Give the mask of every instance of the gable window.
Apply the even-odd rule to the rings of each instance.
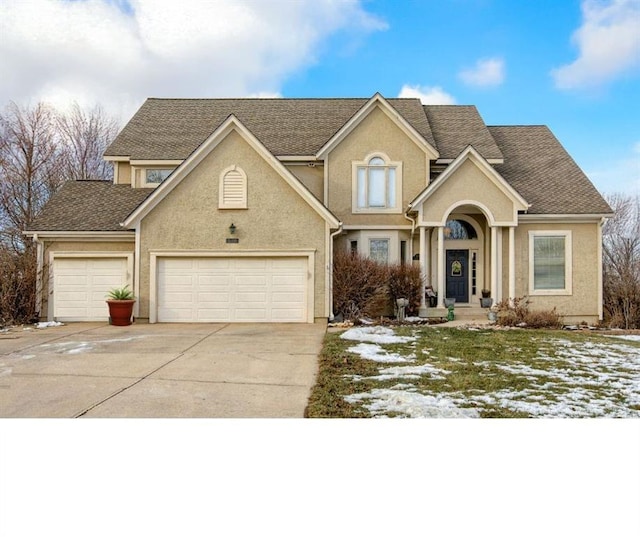
[[[145,183],[155,185],[161,183],[175,170],[172,168],[164,168],[160,169],[145,169]]]
[[[354,162],[353,167],[353,212],[401,212],[402,185],[401,181],[402,171],[402,166],[400,162],[391,162],[384,154],[376,154],[360,162]]]
[[[564,295],[571,294],[572,278],[571,231],[529,231],[529,286],[531,295]]]
[[[219,209],[247,209],[247,177],[244,171],[240,168],[234,165],[222,171],[220,178],[219,203]]]

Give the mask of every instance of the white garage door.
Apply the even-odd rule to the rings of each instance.
[[[105,301],[108,291],[116,287],[121,287],[127,283],[127,259],[123,257],[116,258],[55,258],[53,263],[54,285],[54,318],[61,321],[84,321],[109,320],[108,306]]]
[[[163,258],[158,260],[158,321],[165,322],[307,322],[307,258]]]

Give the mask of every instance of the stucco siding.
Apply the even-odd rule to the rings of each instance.
[[[387,155],[391,161],[402,161],[402,210],[406,209],[410,201],[424,189],[427,183],[428,171],[427,159],[424,150],[418,146],[380,109],[376,108],[337,146],[328,154],[327,161],[329,182],[328,189],[328,207],[345,225],[405,225],[409,222],[400,214],[352,214],[352,162],[363,160],[372,153],[381,152]]]
[[[537,309],[551,309],[555,307],[560,314],[568,316],[572,322],[582,320],[594,322],[597,318],[599,309],[598,298],[598,277],[601,261],[598,257],[597,241],[598,237],[598,223],[571,224],[555,223],[551,224],[520,224],[516,230],[516,296],[530,295],[529,282],[529,231],[571,231],[572,279],[571,295],[549,296],[529,296],[531,303],[531,307]],[[506,272],[509,266],[504,266],[502,270]]]
[[[493,215],[495,221],[502,222],[513,220],[513,203],[497,185],[491,180],[471,161],[467,160],[454,172],[446,180],[424,203],[424,222],[438,222],[443,221],[448,210],[453,206],[464,200],[470,200],[481,204],[490,210]]]
[[[305,162],[305,164],[286,165],[287,168],[318,200],[323,201],[324,193],[324,168],[322,165],[308,166]]]
[[[150,252],[159,250],[180,251],[224,252],[232,256],[237,252],[252,250],[280,250],[315,249],[315,294],[314,317],[325,317],[325,222],[245,140],[234,131],[218,144],[191,173],[186,176],[141,222],[140,317],[149,317],[150,273]],[[232,165],[240,167],[247,175],[248,209],[218,209],[220,174]],[[226,239],[230,237],[229,226],[233,223],[237,229],[233,237],[239,240],[239,244],[227,244]]]
[[[127,162],[114,162],[114,167],[117,167],[117,179],[116,184],[131,184],[131,165]]]

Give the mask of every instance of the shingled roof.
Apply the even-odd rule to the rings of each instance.
[[[504,163],[496,165],[495,169],[531,204],[529,214],[610,214],[612,210],[593,185],[549,129],[545,126],[491,126],[487,128],[504,154]]]
[[[118,185],[105,181],[69,181],[50,199],[41,215],[29,226],[28,231],[124,231],[120,224],[154,189],[132,189],[130,185]]]
[[[370,99],[148,99],[106,151],[105,156],[125,156],[135,160],[185,159],[232,113],[275,155],[313,155]],[[441,159],[454,159],[470,144],[486,159],[504,159],[504,163],[494,165],[496,169],[530,205],[529,214],[610,214],[611,208],[546,126],[486,126],[475,106],[445,105],[422,105],[418,99],[388,99],[389,103],[430,143],[439,150]],[[122,231],[121,223],[154,189],[138,189],[102,181],[70,181],[50,201],[43,212],[29,227],[29,231]]]
[[[165,99],[149,98],[140,108],[104,153],[108,157],[124,156],[136,160],[162,160],[185,159],[225,120],[233,113],[275,156],[302,156],[313,155],[353,116],[370,100],[361,98],[329,99]],[[388,103],[422,136],[435,148],[435,140],[419,99],[387,99]]]
[[[437,148],[440,154],[440,159],[455,159],[469,144],[486,159],[502,159],[503,155],[474,105],[424,105],[424,110],[430,124]]]

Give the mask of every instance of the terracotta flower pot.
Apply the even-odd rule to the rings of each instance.
[[[109,308],[110,320],[110,324],[117,326],[127,326],[132,324],[132,319],[133,307],[135,303],[134,299],[129,300],[106,300]]]

